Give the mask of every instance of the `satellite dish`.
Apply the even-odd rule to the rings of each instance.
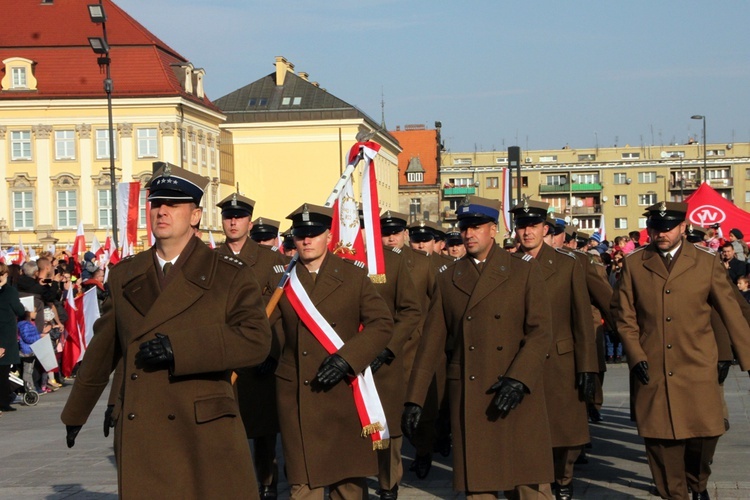
[[[576,202],[576,206],[578,207],[582,207],[583,205],[583,201],[581,200],[577,200]]]
[[[571,218],[570,216],[566,216],[564,219],[567,224],[570,224],[572,219]]]
[[[572,218],[572,222],[574,226],[578,226],[579,224],[579,220],[578,218],[574,218],[573,220]]]
[[[731,150],[733,146],[733,145],[734,144],[730,143],[726,145],[726,148],[729,150]]]
[[[602,199],[603,202],[607,202],[608,201],[608,197],[607,196],[603,196]]]

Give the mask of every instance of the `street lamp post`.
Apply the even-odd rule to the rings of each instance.
[[[110,48],[108,44],[106,26],[106,14],[101,0],[99,0],[99,4],[90,4],[88,7],[90,18],[93,23],[102,25],[102,37],[88,37],[89,43],[94,53],[99,55],[97,61],[100,67],[106,68],[106,76],[103,82],[105,92],[107,96],[109,153],[110,169],[111,207],[113,239],[116,248],[119,248],[118,241],[117,216],[116,177],[114,151],[114,134],[112,104],[112,95],[113,85],[110,70],[110,61],[109,52]]]
[[[703,174],[702,178],[703,182],[707,181],[706,175],[707,171],[707,151],[706,128],[706,119],[705,115],[693,115],[690,119],[702,120],[703,128]]]

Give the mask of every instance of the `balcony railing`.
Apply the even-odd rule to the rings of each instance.
[[[713,188],[727,188],[733,186],[733,180],[732,176],[727,178],[715,179],[709,179],[708,181],[709,185]]]
[[[569,184],[555,185],[549,185],[543,184],[539,186],[539,191],[542,193],[568,192],[569,192]]]
[[[574,215],[592,215],[601,214],[601,205],[596,205],[592,206],[576,207],[571,207],[571,213]]]
[[[571,186],[573,192],[583,192],[581,191],[590,192],[597,192],[602,190],[602,183],[575,183]]]
[[[473,187],[452,187],[444,188],[443,193],[444,196],[461,196],[474,195],[477,188]]]
[[[558,193],[581,192],[598,192],[602,190],[602,186],[601,183],[578,183],[566,184],[568,183],[560,185],[549,185],[543,184],[539,186],[540,193]]]

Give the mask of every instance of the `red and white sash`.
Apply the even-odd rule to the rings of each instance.
[[[362,373],[358,374],[356,378],[347,380],[352,389],[356,408],[362,427],[361,437],[371,437],[374,449],[388,449],[390,437],[383,407],[377,392],[372,372],[369,366]],[[313,304],[309,296],[301,284],[297,275],[297,265],[292,270],[285,290],[287,298],[302,322],[312,333],[329,354],[334,354],[344,345],[343,341]]]

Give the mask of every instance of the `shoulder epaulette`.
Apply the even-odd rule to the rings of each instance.
[[[340,259],[362,269],[365,269],[365,263],[362,262],[357,260],[347,259]]]
[[[135,258],[136,254],[131,254],[121,259],[118,263],[125,262],[126,262],[134,258]]]
[[[448,265],[443,265],[436,271],[439,273],[441,273],[448,269]]]
[[[246,264],[241,260],[239,259],[234,256],[224,255],[220,255],[221,259],[220,260],[225,262],[236,266],[237,267],[242,267]]]
[[[625,255],[625,258],[629,258],[631,256],[644,250],[645,250],[646,246],[642,246],[635,249],[629,253]]]
[[[285,267],[282,265],[274,265],[273,267],[273,271],[276,273],[282,273],[285,271]]]
[[[270,249],[271,251],[278,252],[278,250],[279,250],[277,246],[271,246]]]
[[[397,254],[401,254],[402,252],[401,248],[396,247],[392,247],[391,250],[393,252]]]
[[[698,249],[709,254],[713,256],[714,256],[718,253],[716,251],[710,248],[702,246],[696,245],[695,245],[697,249]]]
[[[568,251],[564,250],[560,248],[555,248],[554,250],[559,253],[571,258],[575,259],[575,256],[571,253]]]
[[[530,254],[526,254],[518,252],[516,252],[512,253],[512,256],[528,262],[534,259],[533,258]]]

